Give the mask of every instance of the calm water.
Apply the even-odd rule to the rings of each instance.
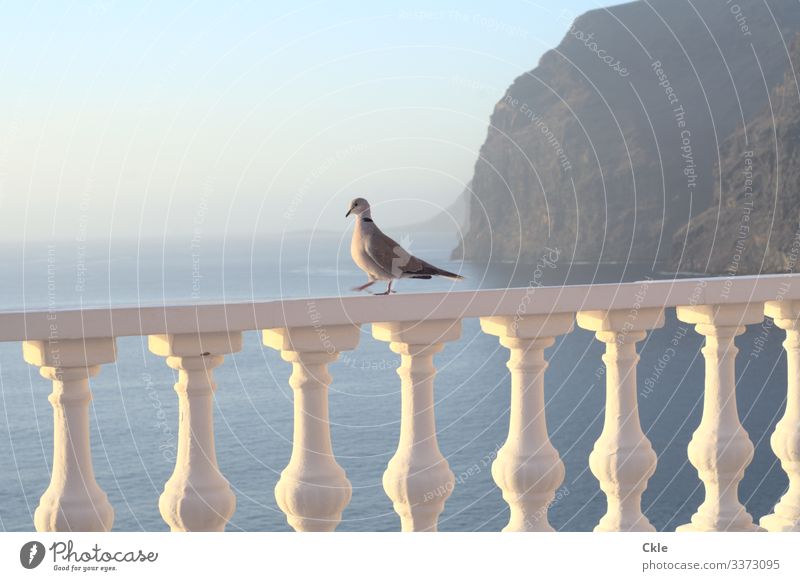
[[[315,235],[311,244],[301,235],[289,240],[236,241],[192,240],[82,244],[75,242],[3,247],[0,310],[118,304],[265,299],[281,297],[340,295],[364,279],[347,257],[347,238]],[[116,510],[115,530],[165,530],[156,502],[172,469],[177,429],[175,376],[162,359],[147,352],[146,338],[119,338],[117,364],[105,366],[93,382],[92,439],[96,476]],[[507,508],[491,478],[489,462],[505,439],[508,419],[509,389],[507,354],[494,337],[483,335],[476,320],[465,320],[462,338],[437,355],[436,408],[440,447],[456,476],[456,486],[439,523],[443,531],[499,530],[507,522]],[[289,367],[276,352],[261,346],[257,333],[247,333],[242,352],[229,357],[217,373],[216,429],[218,460],[238,499],[229,530],[289,530],[272,492],[291,451],[292,395],[287,383]],[[652,333],[640,344],[639,385],[642,424],[660,459],[643,500],[644,510],[658,530],[670,530],[687,521],[702,500],[702,488],[685,450],[702,412],[703,369],[700,337],[676,319],[670,309],[665,327]],[[399,523],[381,486],[381,476],[397,445],[400,407],[398,361],[386,344],[374,341],[365,326],[360,347],[332,365],[331,416],[334,449],[353,486],[353,497],[339,530],[398,530]],[[588,456],[602,428],[604,393],[600,343],[588,332],[577,329],[548,350],[549,367],[546,378],[547,417],[552,440],[566,465],[566,478],[549,516],[555,529],[590,531],[605,510],[605,499],[588,467]],[[22,360],[20,344],[0,344],[0,528],[11,531],[32,530],[32,513],[49,480],[52,434],[49,384]],[[753,327],[738,339],[739,412],[757,449],[740,489],[740,497],[755,518],[769,513],[788,483],[768,445],[770,435],[785,406],[786,370],[781,351],[782,331],[766,325]],[[647,268],[571,266],[563,255],[550,267],[496,265],[489,269],[474,265],[464,267],[467,280],[454,288],[525,286],[531,279],[541,284],[611,282],[659,276]],[[459,267],[445,259],[453,242],[432,236],[416,236],[404,241],[412,251],[445,267]],[[451,289],[448,281],[403,281],[399,292]],[[677,341],[676,356],[668,358],[670,342]]]

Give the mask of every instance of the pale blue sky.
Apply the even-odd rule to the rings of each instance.
[[[92,2],[0,2],[0,235],[5,239],[84,236],[98,238],[190,233],[198,225],[205,233],[245,236],[308,228],[340,229],[348,198],[361,194],[383,208],[384,222],[401,224],[451,202],[469,180],[493,105],[515,77],[534,66],[543,52],[559,43],[575,16],[599,5],[594,1],[417,2],[122,2],[99,0]]]

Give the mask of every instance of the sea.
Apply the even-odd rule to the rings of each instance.
[[[348,233],[312,232],[268,235],[254,239],[202,236],[95,241],[83,239],[4,243],[1,248],[0,311],[272,300],[300,297],[352,296],[350,288],[366,280],[350,260]],[[177,440],[176,373],[148,349],[145,337],[118,338],[118,359],[92,380],[91,439],[96,478],[115,509],[114,531],[168,531],[158,512],[158,498],[173,469]],[[478,320],[466,319],[461,339],[448,344],[436,358],[435,409],[440,448],[457,479],[438,526],[443,531],[499,531],[508,521],[508,510],[489,468],[507,434],[509,414],[508,352],[495,337],[481,333]],[[290,531],[274,497],[274,487],[291,454],[293,410],[289,365],[275,351],[262,345],[258,332],[247,332],[241,352],[228,356],[216,372],[215,424],[217,459],[238,500],[228,531]],[[700,421],[703,405],[702,337],[668,310],[664,327],[651,332],[639,345],[638,391],[642,427],[658,455],[658,465],[643,497],[642,508],[657,530],[669,531],[687,522],[704,498],[702,483],[687,458],[687,446]],[[400,407],[399,359],[364,326],[359,346],[331,365],[330,414],[334,452],[352,484],[353,494],[338,531],[398,531],[400,522],[382,488],[381,477],[398,444]],[[588,467],[589,454],[603,427],[605,393],[601,343],[578,327],[547,350],[546,409],[549,434],[566,467],[566,476],[549,510],[549,522],[558,531],[591,531],[605,511],[605,497]],[[52,458],[52,409],[47,399],[52,386],[22,359],[21,343],[0,343],[0,530],[33,531],[33,513],[49,481]],[[770,512],[789,484],[768,442],[786,404],[786,364],[781,344],[785,334],[767,319],[737,338],[737,402],[741,420],[756,448],[738,492],[741,500],[756,519]],[[447,233],[410,233],[397,237],[413,253],[465,276],[465,280],[402,281],[395,286],[400,293],[548,285],[602,283],[675,277],[650,264],[577,264],[557,248],[546,249],[535,264],[503,263],[475,264],[449,260],[455,242]]]

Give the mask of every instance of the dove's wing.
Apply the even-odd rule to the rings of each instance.
[[[388,273],[394,278],[419,278],[428,279],[434,276],[443,276],[455,279],[462,279],[460,275],[441,269],[419,258],[412,255],[399,244],[376,227],[365,238],[364,248],[369,257],[382,269]]]
[[[403,274],[405,266],[411,261],[416,259],[398,243],[394,240],[385,234],[376,226],[364,238],[364,249],[368,255],[381,269],[390,274],[395,278],[400,278]]]

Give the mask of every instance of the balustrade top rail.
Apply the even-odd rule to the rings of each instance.
[[[257,330],[270,328],[335,325],[355,323],[457,319],[499,315],[526,315],[597,310],[745,303],[800,298],[800,274],[785,274],[716,278],[707,278],[564,286],[399,294],[388,296],[352,296],[212,304],[95,308],[76,310],[42,310],[22,312],[0,312],[0,341],[43,340],[54,337],[64,339]]]

